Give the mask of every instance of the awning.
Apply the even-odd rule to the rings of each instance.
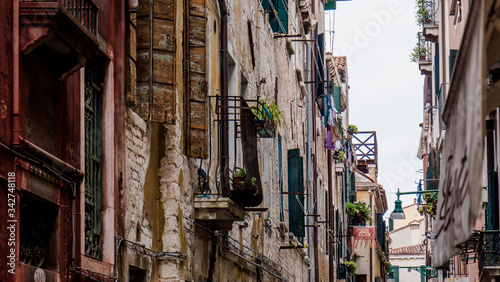
[[[449,93],[443,114],[443,119],[447,124],[442,157],[442,167],[440,175],[440,181],[435,233],[435,250],[433,254],[433,266],[437,268],[447,267],[450,257],[459,252],[459,245],[468,240],[472,232],[475,221],[480,214],[482,181],[483,143],[483,121],[482,100],[484,91],[485,69],[483,58],[484,10],[484,0],[474,0],[472,4],[451,84]]]

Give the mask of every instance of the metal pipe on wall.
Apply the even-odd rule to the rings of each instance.
[[[330,236],[330,232],[334,225],[333,196],[333,192],[332,161],[332,155],[330,150],[327,150],[328,180],[328,223],[329,221],[328,230],[328,236]],[[329,243],[327,247],[329,251],[328,256],[329,254],[329,282],[335,282],[334,271],[333,255],[334,251],[334,242],[332,239],[328,239]]]
[[[12,46],[13,50],[13,83],[12,87],[13,89],[12,112],[12,137],[11,144],[14,148],[19,146],[20,125],[19,120],[19,0],[13,0],[13,42]]]
[[[310,180],[311,182],[311,84],[307,84],[307,89],[307,144],[306,148],[307,176],[306,178],[308,193],[310,193],[311,185]],[[310,48],[306,43],[306,77],[307,81],[311,81],[311,76],[310,69],[311,65],[310,58]],[[307,213],[311,215],[311,197],[307,197]],[[313,271],[311,266],[309,269],[309,281],[312,282],[313,278]],[[311,232],[310,228],[307,229],[308,235],[308,240],[310,244]],[[308,255],[311,261],[312,253],[311,246],[308,250]],[[307,217],[307,224],[311,226],[310,218],[311,217]]]
[[[221,116],[221,127],[219,128],[219,132],[221,141],[220,146],[221,157],[220,161],[221,177],[222,190],[223,194],[227,193],[229,186],[229,173],[228,169],[229,161],[229,137],[228,106],[228,102],[227,98],[228,94],[228,47],[227,24],[227,9],[225,0],[219,0],[219,7],[221,11],[221,29],[220,34],[221,62],[220,70],[221,74],[220,80],[221,86],[221,110],[222,108]]]

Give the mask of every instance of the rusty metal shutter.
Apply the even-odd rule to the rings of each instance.
[[[189,65],[187,66],[188,76],[186,90],[186,102],[187,142],[187,155],[190,157],[203,158],[207,158],[207,106],[206,98],[207,94],[206,75],[206,7],[205,0],[189,0],[189,15],[188,28],[189,34],[186,42],[189,52],[188,57]]]
[[[140,0],[137,18],[137,84],[136,95],[134,110],[143,119],[158,122],[162,122],[173,123],[175,119],[175,97],[174,93],[175,71],[175,15],[176,13],[174,0],[156,0],[152,2],[148,0]]]

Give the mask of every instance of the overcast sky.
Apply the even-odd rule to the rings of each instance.
[[[415,191],[417,187],[416,180],[422,178],[422,173],[416,172],[422,168],[422,161],[416,157],[420,135],[419,125],[422,121],[423,79],[416,63],[410,63],[409,55],[416,43],[416,34],[419,29],[415,22],[414,10],[415,0],[353,0],[353,1],[337,1],[337,11],[329,13],[333,20],[333,28],[327,21],[327,40],[331,42],[328,38],[328,30],[334,29],[334,43],[333,54],[337,56],[346,55],[349,74],[350,96],[349,100],[350,116],[350,124],[356,125],[360,131],[376,131],[378,142],[378,182],[386,188],[389,207],[386,216],[393,210],[397,189],[404,191]],[[400,196],[404,206],[413,203],[414,195]],[[327,51],[332,49],[327,46]]]

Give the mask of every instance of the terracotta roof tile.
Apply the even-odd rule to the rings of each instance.
[[[346,56],[334,56],[334,61],[336,66],[337,64],[338,69],[343,70],[345,70],[346,62]]]
[[[389,254],[392,255],[421,255],[425,254],[425,246],[422,242],[421,244],[411,245],[412,246],[407,246],[396,248],[389,248]]]

